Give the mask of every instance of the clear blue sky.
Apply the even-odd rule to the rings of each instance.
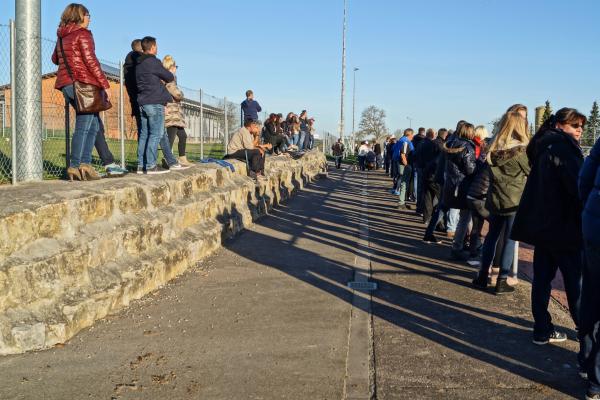
[[[593,101],[600,98],[600,0],[438,0],[418,1],[396,0],[348,0],[346,134],[350,132],[352,120],[352,68],[357,65],[357,126],[361,109],[373,104],[386,110],[388,127],[392,130],[408,126],[407,115],[414,119],[413,126],[451,127],[461,118],[477,124],[486,123],[499,116],[511,103],[522,102],[532,109],[549,98],[554,108],[573,105],[588,115]],[[255,0],[251,1],[159,0],[132,1],[90,0],[84,3],[90,10],[99,58],[117,61],[126,54],[132,39],[146,35],[157,36],[159,43],[159,55],[172,54],[180,65],[179,78],[183,85],[241,102],[245,89],[252,88],[264,108],[273,112],[299,111],[305,107],[316,118],[318,130],[337,132],[339,117],[341,53],[342,0]],[[66,1],[42,0],[42,35],[52,38]],[[14,15],[14,0],[0,0],[0,19],[3,23]]]

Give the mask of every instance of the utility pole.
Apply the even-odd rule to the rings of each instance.
[[[352,146],[354,146],[355,138],[355,101],[356,95],[355,97],[356,91],[356,72],[360,69],[355,67],[353,70],[353,98],[352,119]]]
[[[345,74],[346,58],[345,54],[346,50],[346,10],[347,0],[344,0],[343,26],[342,54],[342,72],[341,95],[341,102],[340,123],[339,127],[340,131],[339,134],[341,139],[343,140],[344,130],[344,108],[345,86]]]
[[[408,121],[409,119],[409,128],[412,128],[412,122],[413,118],[406,116],[408,117],[406,117]]]

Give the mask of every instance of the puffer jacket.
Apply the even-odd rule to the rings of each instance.
[[[525,145],[513,145],[503,149],[498,149],[491,152],[487,157],[491,180],[486,205],[491,214],[498,215],[509,215],[517,211],[530,169]]]
[[[58,39],[52,56],[52,62],[58,66],[57,77],[55,84],[55,88],[60,90],[64,87],[72,84],[74,80],[106,89],[110,87],[109,83],[95,54],[95,43],[91,32],[77,24],[69,24],[63,27],[59,27],[57,31],[57,37],[62,40],[65,55],[69,66],[73,75],[73,79],[69,75],[62,54]]]
[[[457,137],[454,137],[444,144],[445,161],[443,193],[442,194],[443,204],[449,208],[464,209],[468,207],[466,200],[466,194],[476,165],[475,150],[475,146],[473,142],[469,140]]]
[[[568,135],[560,130],[552,129],[542,134],[538,133],[532,140],[528,147],[527,153],[533,157],[529,159],[531,166],[531,173],[527,181],[515,220],[511,236],[514,239],[536,246],[547,246],[557,250],[569,250],[580,251],[582,246],[581,217],[582,208],[577,185],[579,172],[583,161],[582,151],[578,143]]]
[[[600,147],[600,138],[596,142],[589,156],[585,161],[579,177],[579,191],[581,199],[585,205],[582,217],[583,233],[583,239],[597,246],[600,245]]]
[[[173,98],[174,101],[166,104],[165,111],[165,127],[174,127],[185,128],[186,125],[181,104],[182,99],[183,100],[184,96],[183,92],[180,90],[175,81],[166,84],[166,88]]]

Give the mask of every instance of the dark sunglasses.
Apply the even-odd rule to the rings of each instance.
[[[584,125],[582,124],[574,124],[570,123],[569,125],[573,128],[575,129],[584,128]]]

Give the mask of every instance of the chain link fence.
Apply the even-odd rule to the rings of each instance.
[[[73,109],[65,106],[65,101],[61,92],[55,89],[57,67],[52,61],[52,55],[55,51],[56,41],[48,38],[38,38],[41,61],[41,109],[42,121],[38,124],[41,128],[41,149],[32,147],[29,151],[41,151],[43,160],[43,179],[57,179],[65,176],[67,161],[67,133],[71,138],[75,127],[75,113]],[[220,158],[224,155],[226,146],[231,136],[241,125],[239,104],[205,93],[201,90],[179,85],[185,94],[182,103],[187,135],[186,155],[190,161],[197,161],[203,158]],[[98,58],[109,81],[113,108],[99,114],[103,123],[106,142],[112,156],[102,160],[97,151],[93,150],[92,163],[101,173],[107,164],[114,162],[123,165],[132,170],[137,169],[137,127],[127,92],[121,89],[121,63]],[[12,178],[12,129],[11,106],[10,29],[8,25],[0,24],[0,184],[10,183]],[[175,156],[178,156],[177,138],[173,148]],[[66,129],[66,117],[69,121],[69,133]],[[160,151],[159,158],[163,157]]]
[[[12,178],[12,170],[11,166],[12,160],[12,143],[11,139],[12,135],[11,118],[11,100],[9,95],[10,69],[10,29],[8,25],[0,25],[0,116],[1,120],[0,143],[0,184],[5,184],[11,182]]]

